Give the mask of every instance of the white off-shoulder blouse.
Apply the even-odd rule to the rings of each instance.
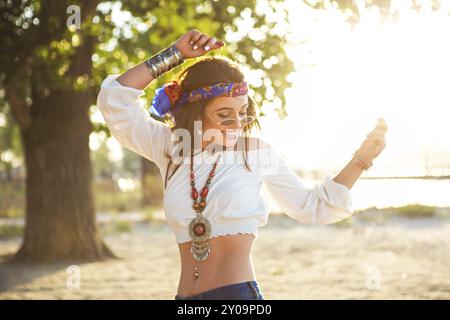
[[[211,223],[211,237],[233,234],[249,233],[257,237],[259,227],[267,224],[269,213],[268,200],[262,189],[263,184],[285,214],[301,223],[314,224],[330,224],[349,217],[353,214],[352,194],[349,188],[333,180],[331,174],[326,174],[324,179],[310,188],[306,188],[300,178],[288,166],[285,161],[269,143],[262,143],[262,147],[249,150],[247,161],[251,171],[245,167],[242,151],[228,150],[212,153],[208,150],[194,153],[194,170],[197,190],[201,190],[217,156],[221,155],[210,185],[203,214]],[[102,82],[97,104],[113,137],[117,139],[122,146],[156,163],[164,180],[169,159],[165,154],[171,154],[175,145],[172,132],[169,126],[152,118],[145,109],[141,97],[145,91],[121,85],[116,79],[119,74],[110,75]],[[169,180],[164,192],[164,211],[166,220],[174,234],[177,243],[187,242],[191,240],[188,228],[190,222],[197,214],[192,207],[191,190],[189,175],[190,166],[189,159],[178,168]]]

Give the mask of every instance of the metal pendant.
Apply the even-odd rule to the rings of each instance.
[[[192,239],[191,252],[193,256],[196,261],[204,261],[208,256],[210,252],[209,240],[211,233],[211,226],[209,220],[202,216],[203,215],[198,215],[197,217],[191,220],[189,227],[189,232]]]

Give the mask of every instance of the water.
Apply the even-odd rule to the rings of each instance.
[[[357,181],[352,189],[354,196],[354,200],[355,208],[364,208],[374,206],[379,208],[393,206],[401,206],[409,204],[417,204],[433,206],[446,207],[450,206],[450,180],[413,179],[392,179],[370,180],[362,179]]]

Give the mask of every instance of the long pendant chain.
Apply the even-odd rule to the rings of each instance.
[[[189,232],[192,239],[191,252],[195,260],[200,262],[206,260],[210,252],[209,240],[211,233],[211,226],[209,220],[201,214],[206,206],[206,198],[208,194],[211,181],[214,176],[216,167],[221,155],[219,155],[216,161],[215,161],[204,186],[201,190],[199,200],[199,194],[195,186],[195,177],[193,169],[193,157],[191,157],[190,172],[191,197],[193,200],[193,208],[198,216],[191,220],[189,227]],[[196,281],[199,277],[199,267],[196,265],[194,275]]]

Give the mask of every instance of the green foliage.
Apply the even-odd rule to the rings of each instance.
[[[432,206],[428,206],[416,204],[407,205],[398,207],[392,207],[379,209],[376,207],[371,207],[356,213],[355,211],[354,217],[359,220],[372,224],[379,224],[388,223],[391,218],[401,217],[402,218],[431,218],[433,217],[445,219],[449,217],[444,213],[449,211],[445,207],[442,214],[438,214],[441,208]]]
[[[0,226],[0,240],[3,240],[16,237],[20,237],[22,235],[23,231],[23,226],[15,225],[7,225],[3,226]]]
[[[11,112],[8,112],[9,107],[5,107],[3,113],[0,109],[0,129],[0,171],[10,174],[14,166],[14,162],[19,161],[23,156],[20,133],[19,127],[16,124]]]
[[[156,206],[144,206],[141,211],[146,217],[146,221],[149,223],[156,221],[156,212],[157,210],[161,210],[161,208]]]
[[[94,188],[96,212],[118,212],[116,213],[134,211],[140,210],[141,206],[141,189],[137,188],[134,190],[125,192],[120,190],[114,181],[105,180],[104,182],[99,181],[95,183]]]
[[[391,209],[392,214],[395,215],[402,216],[410,218],[421,218],[432,217],[436,215],[436,207],[420,205],[416,204],[410,204],[412,205],[408,205]]]
[[[0,218],[14,218],[23,217],[24,212],[25,208],[24,197],[25,191],[25,187],[23,183],[15,182],[2,182],[0,185]]]
[[[113,235],[121,233],[128,233],[132,231],[133,224],[131,222],[125,221],[118,221],[114,222],[101,225],[101,233],[104,235]]]
[[[153,206],[142,208],[142,189],[139,187],[131,191],[122,191],[113,180],[100,180],[98,179],[93,182],[93,188],[95,196],[95,204],[96,212],[117,213],[135,211],[141,211],[149,215],[157,208],[161,208],[163,195],[161,188],[157,187],[148,190]],[[25,204],[25,186],[23,182],[19,183],[6,182],[0,184],[0,218],[20,218],[24,216]],[[162,182],[156,181],[160,184]]]
[[[132,226],[130,222],[126,221],[119,221],[115,223],[115,230],[120,233],[126,232],[130,232],[132,228]]]
[[[333,224],[334,227],[345,228],[351,227],[353,225],[353,221],[351,216],[350,218],[344,219],[338,222]]]
[[[69,0],[0,0],[1,15],[0,24],[2,49],[0,53],[0,82],[9,81],[13,90],[26,102],[31,115],[36,114],[37,101],[60,89],[89,92],[93,106],[101,81],[109,74],[122,72],[172,44],[183,34],[191,29],[197,29],[209,35],[225,40],[227,46],[219,52],[211,52],[209,55],[222,54],[243,63],[251,70],[261,70],[260,77],[271,81],[261,81],[262,85],[253,87],[257,104],[267,100],[266,93],[271,86],[274,91],[273,102],[282,110],[285,100],[284,91],[289,85],[286,79],[287,74],[292,71],[293,65],[286,56],[283,47],[286,42],[285,35],[278,35],[273,31],[276,24],[265,19],[274,11],[285,11],[280,5],[282,0],[268,2],[273,9],[266,13],[255,10],[257,1],[217,0],[202,1],[198,0],[171,1],[133,0],[123,1]],[[1,150],[15,149],[14,153],[21,157],[18,122],[8,120],[6,128],[0,130]],[[66,11],[70,5],[79,5],[81,13],[81,30],[67,28],[66,21],[69,15]],[[174,76],[183,67],[178,67],[153,83],[146,92],[148,102],[152,99],[154,89]],[[11,113],[4,90],[0,90],[0,112],[11,118]],[[111,171],[105,161],[104,150],[100,150],[101,155],[95,156],[102,164],[102,170]],[[276,55],[278,63],[266,68],[263,62]],[[109,132],[105,125],[95,123],[92,130]],[[237,22],[248,22],[249,30],[240,30]],[[253,49],[261,52],[260,59],[253,59]],[[194,63],[196,59],[189,59],[184,66]],[[239,32],[240,36],[232,38],[228,35]],[[256,33],[263,34],[263,38],[254,38]],[[64,105],[55,104],[53,108],[63,108]]]
[[[91,152],[91,160],[93,164],[94,173],[94,177],[107,178],[112,179],[114,172],[118,171],[120,165],[115,162],[111,161],[108,159],[109,150],[106,145],[106,143],[102,142],[99,148],[93,152]]]

